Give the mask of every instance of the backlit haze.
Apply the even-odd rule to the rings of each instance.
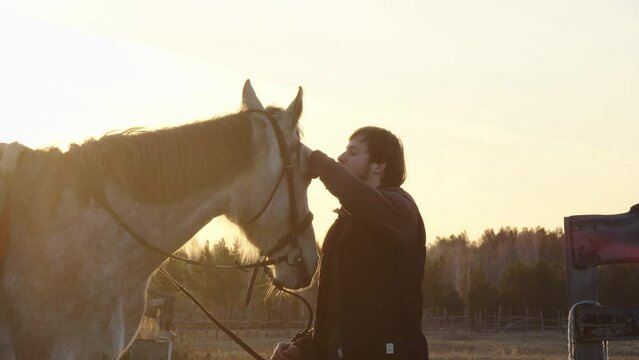
[[[479,238],[484,229],[504,226],[562,228],[564,215],[626,212],[639,198],[639,2],[634,0],[500,1],[266,1],[158,1],[0,0],[0,142],[18,141],[31,147],[60,146],[135,126],[154,128],[181,124],[239,110],[242,85],[249,77],[263,104],[289,105],[301,85],[304,89],[303,142],[336,158],[343,150],[353,129],[370,124],[390,129],[404,141],[409,175],[404,187],[416,198],[424,218],[429,240],[466,231],[472,241]],[[315,229],[320,242],[334,217],[332,211],[339,203],[315,180],[309,191],[310,208],[316,214]],[[232,227],[216,222],[197,235],[201,239],[234,238]]]

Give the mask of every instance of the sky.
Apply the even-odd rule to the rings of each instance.
[[[239,110],[243,82],[250,79],[262,103],[287,106],[301,85],[304,89],[303,142],[336,158],[343,150],[352,131],[367,124],[388,128],[403,140],[409,173],[404,188],[415,197],[425,222],[429,243],[440,237],[466,232],[471,240],[478,240],[485,229],[505,227],[563,227],[563,218],[570,215],[622,213],[639,201],[639,4],[634,0],[569,0],[331,1],[181,1],[0,0],[0,142],[18,141],[31,147],[66,146],[113,130],[141,126],[156,128],[181,124]],[[309,205],[315,216],[314,226],[320,242],[331,223],[338,203],[317,180],[309,188]],[[218,220],[198,234],[198,239],[232,238],[235,228]]]

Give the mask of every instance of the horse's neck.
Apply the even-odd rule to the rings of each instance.
[[[190,196],[184,199],[166,204],[152,204],[135,201],[114,187],[107,187],[105,192],[108,203],[118,217],[147,242],[169,253],[173,253],[190,239],[213,218],[223,214],[227,211],[229,194],[231,189],[220,191],[204,191]],[[155,254],[150,254],[142,257],[149,260],[147,265],[154,269],[163,259]],[[153,251],[138,244],[139,248],[131,254],[141,254],[145,255]]]

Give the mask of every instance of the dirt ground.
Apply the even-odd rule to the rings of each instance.
[[[558,331],[519,332],[499,333],[487,332],[483,333],[467,332],[430,332],[426,334],[429,344],[431,360],[491,360],[495,359],[530,360],[567,360],[567,349],[566,334]],[[221,338],[208,344],[202,344],[187,347],[186,352],[177,354],[177,360],[251,360],[252,358],[233,342],[226,339]],[[609,349],[610,360],[622,360],[639,359],[639,341],[610,342]],[[277,341],[287,341],[289,338],[254,338],[247,341],[251,346],[267,359]]]

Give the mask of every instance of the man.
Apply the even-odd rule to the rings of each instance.
[[[402,144],[396,136],[387,130],[375,127],[364,127],[354,132],[344,153],[335,161],[321,152],[304,148],[312,175],[318,176],[332,194],[338,198],[342,206],[337,212],[339,216],[327,233],[322,249],[315,325],[311,335],[277,345],[270,359],[279,360],[312,359],[317,360],[350,359],[363,360],[388,359],[428,359],[428,350],[426,340],[421,330],[422,304],[421,287],[425,257],[425,230],[418,208],[411,196],[400,187],[405,178],[405,164]]]

